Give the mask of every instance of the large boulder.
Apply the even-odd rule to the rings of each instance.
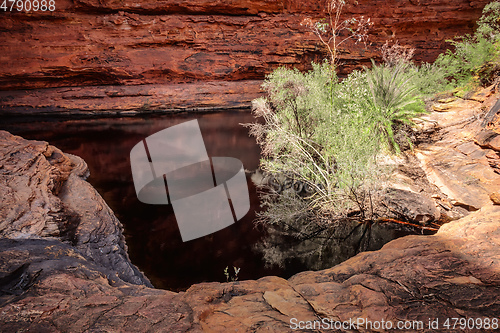
[[[14,239],[24,239],[46,237],[55,237],[70,244],[88,259],[108,269],[108,275],[112,280],[116,276],[130,283],[151,285],[141,272],[130,262],[122,233],[122,226],[109,207],[93,187],[83,179],[88,175],[87,165],[79,158],[72,155],[67,155],[45,142],[27,140],[4,131],[0,131],[0,196],[0,237]]]
[[[381,203],[393,214],[398,218],[417,224],[425,225],[431,222],[436,221],[440,218],[440,212],[435,203],[432,199],[426,196],[406,190],[389,188],[385,192]]]

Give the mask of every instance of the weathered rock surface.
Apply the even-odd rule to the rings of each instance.
[[[186,293],[176,293],[117,282],[113,283],[108,280],[101,267],[88,261],[74,248],[54,240],[0,240],[0,249],[3,260],[0,269],[4,275],[29,262],[23,278],[28,281],[38,273],[31,285],[17,293],[5,293],[0,298],[2,309],[0,320],[1,327],[9,332],[24,329],[40,332],[126,331],[135,332],[160,331],[178,332],[187,331],[230,332],[290,331],[290,318],[306,321],[327,318],[343,321],[365,318],[372,321],[390,320],[395,324],[400,320],[418,320],[424,323],[424,331],[434,331],[426,326],[429,318],[439,318],[441,323],[448,317],[496,317],[500,310],[500,257],[498,250],[500,235],[500,207],[489,205],[461,220],[446,225],[434,236],[410,236],[393,241],[379,251],[363,253],[333,268],[317,272],[306,272],[298,274],[287,281],[277,277],[266,277],[258,280],[227,283],[205,283],[192,286]],[[360,326],[359,332],[374,331]]]
[[[433,136],[437,138],[430,143],[420,145],[415,151],[430,182],[434,184],[447,196],[450,203],[455,206],[459,206],[471,211],[476,210],[490,202],[490,194],[496,191],[500,185],[500,170],[495,167],[499,159],[498,150],[495,145],[498,134],[493,130],[487,130],[483,128],[482,119],[495,104],[498,99],[498,94],[493,94],[491,87],[482,92],[488,96],[483,103],[470,100],[460,100],[450,101],[446,112],[435,112],[423,117],[427,123],[422,127],[433,127],[437,129]]]
[[[389,187],[383,199],[383,204],[391,213],[395,214],[397,218],[407,220],[410,222],[425,225],[430,222],[437,221],[440,217],[440,213],[434,201],[427,197],[413,192],[399,189],[390,189]]]
[[[195,83],[157,84],[110,86],[72,87],[28,90],[0,91],[0,113],[4,114],[19,115],[33,114],[32,106],[37,106],[36,115],[53,115],[62,116],[66,114],[77,115],[134,115],[140,113],[174,111],[209,111],[219,109],[237,108],[250,105],[251,100],[261,96],[260,87],[262,80],[245,80],[243,81],[207,81]]]
[[[498,152],[500,152],[500,134],[492,130],[482,130],[476,135],[475,140],[475,141],[479,146],[492,149]]]
[[[18,239],[49,237],[56,237],[71,244],[88,260],[102,266],[107,272],[109,279],[121,279],[132,283],[150,285],[147,279],[129,261],[121,224],[108,206],[92,186],[83,179],[88,173],[86,165],[79,157],[64,154],[58,149],[44,142],[26,140],[4,131],[0,131],[0,218],[0,237]]]
[[[301,23],[305,17],[324,17],[324,2],[307,2],[294,0],[216,1],[136,1],[56,0],[54,11],[4,12],[0,25],[0,112],[37,112],[33,107],[45,111],[106,110],[160,110],[193,107],[201,107],[245,105],[260,91],[254,80],[260,80],[278,66],[289,65],[303,69],[324,57],[325,48]],[[345,8],[344,17],[361,16],[370,17],[374,24],[367,50],[363,46],[345,43],[340,51],[343,74],[370,63],[369,59],[379,57],[378,49],[388,38],[417,48],[415,59],[419,61],[431,61],[448,46],[446,40],[472,31],[483,7],[489,0],[472,1],[419,0],[395,1],[372,0],[360,2],[358,6]],[[127,86],[122,89],[108,86]],[[46,100],[55,100],[54,105]]]
[[[45,143],[25,140],[0,131],[0,179],[2,186],[0,261],[0,327],[2,331],[65,332],[106,331],[141,332],[277,332],[290,331],[291,317],[305,322],[326,318],[339,321],[356,320],[360,318],[374,322],[384,320],[396,325],[400,321],[421,321],[424,333],[437,331],[427,325],[429,319],[439,319],[440,331],[448,331],[442,326],[446,318],[496,318],[500,312],[500,206],[484,200],[466,204],[473,211],[468,216],[446,224],[433,236],[407,236],[388,243],[379,251],[362,253],[330,269],[300,273],[287,280],[276,277],[267,277],[254,281],[196,284],[185,292],[178,293],[148,288],[145,280],[127,260],[119,223],[98,195],[79,175],[85,174],[84,164],[74,157],[68,156]],[[430,145],[419,148],[424,166],[431,172],[439,167],[442,172],[438,176],[457,177],[457,170],[464,173],[464,166],[472,163],[476,168],[465,175],[471,177],[478,169],[485,174],[476,181],[467,178],[455,179],[456,183],[468,193],[475,190],[499,192],[500,184],[486,168],[491,166],[481,160],[486,152],[473,142],[481,115],[468,124],[468,110],[452,110],[457,124],[436,131],[435,149]],[[355,327],[360,332],[377,331],[365,324]],[[447,156],[456,156],[455,151],[465,155],[460,159],[449,160]],[[439,123],[441,117],[431,113],[430,118]],[[449,197],[460,205],[453,192],[449,191]],[[437,158],[443,158],[443,164],[435,164]],[[484,106],[495,103],[486,99]],[[449,155],[445,154],[446,149],[455,152]],[[100,249],[106,249],[106,255],[100,254]]]
[[[491,246],[490,251],[497,245],[497,235],[500,230],[500,210],[493,206],[486,206],[481,210],[458,221],[447,224],[440,229],[436,235],[423,237],[409,236],[390,242],[380,251],[361,254],[329,270],[318,272],[307,272],[298,274],[289,280],[303,296],[314,298],[310,302],[315,310],[327,316],[344,320],[355,317],[405,319],[413,319],[426,320],[426,318],[481,315],[492,315],[500,310],[500,303],[496,300],[499,295],[499,255],[492,253],[482,257],[481,253]],[[485,236],[488,244],[479,244],[474,241]]]

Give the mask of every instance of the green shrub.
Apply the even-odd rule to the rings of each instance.
[[[476,35],[485,39],[489,40],[494,43],[500,40],[500,1],[495,1],[486,5],[483,10],[483,15],[478,21],[478,28],[476,32]]]
[[[313,70],[306,73],[302,73],[297,69],[293,69],[279,68],[269,75],[262,86],[268,95],[268,100],[272,103],[273,109],[279,118],[280,126],[291,134],[297,135],[302,138],[311,138],[314,134],[319,123],[326,114],[325,110],[331,104],[332,96],[328,88],[332,86],[332,82],[337,80],[336,75],[326,63],[322,65],[313,64]]]
[[[412,119],[425,112],[425,107],[418,93],[418,89],[413,80],[415,74],[410,70],[410,65],[406,62],[400,61],[391,66],[387,65],[377,65],[373,62],[372,68],[367,71],[367,83],[370,93],[364,100],[365,110],[367,117],[371,119],[373,123],[374,130],[380,135],[388,141],[390,145],[396,152],[400,151],[399,147],[394,138],[394,129],[402,125],[413,125]]]
[[[444,71],[445,75],[449,78],[453,85],[460,87],[464,87],[472,83],[474,78],[481,66],[498,56],[499,47],[490,40],[480,37],[465,36],[459,41],[450,41],[454,47],[454,51],[449,50],[439,56],[436,61],[435,64]]]
[[[388,144],[398,151],[399,147],[394,138],[393,129],[403,124],[412,124],[411,118],[424,111],[417,95],[418,91],[411,83],[411,73],[407,70],[408,66],[375,66],[369,70],[354,72],[340,83],[329,63],[314,64],[311,71],[303,73],[295,69],[279,68],[267,77],[263,85],[268,96],[253,101],[253,113],[257,118],[261,117],[265,121],[247,124],[262,148],[261,168],[270,174],[279,175],[306,184],[312,191],[309,197],[301,199],[309,209],[320,212],[331,212],[342,215],[351,210],[366,211],[365,193],[380,177],[384,170],[377,163],[377,156]],[[280,194],[263,201],[270,208],[262,215],[272,223],[284,222],[293,217],[304,216],[304,207],[294,203],[289,194]]]
[[[386,67],[395,68],[397,75],[403,74],[409,78],[417,93],[419,95],[423,98],[427,98],[434,95],[438,92],[449,90],[454,88],[446,78],[447,72],[435,64],[423,63],[419,66],[415,65],[412,61],[412,58],[415,52],[414,48],[408,46],[400,45],[397,41],[391,45],[387,41],[381,48],[381,52],[383,63]]]
[[[463,90],[470,90],[481,83],[481,70],[486,64],[499,58],[500,54],[500,2],[496,1],[485,6],[482,17],[478,20],[478,28],[473,36],[468,35],[455,38],[455,40],[448,41],[454,46],[454,50],[448,50],[437,58],[434,65],[439,68],[450,81],[454,87],[459,87]]]
[[[453,90],[456,86],[446,78],[450,75],[448,72],[435,63],[423,63],[419,66],[411,64],[408,70],[412,76],[412,82],[423,100],[429,99],[438,94]]]

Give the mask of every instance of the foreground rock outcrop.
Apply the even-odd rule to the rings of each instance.
[[[203,283],[194,285],[185,292],[177,293],[149,288],[147,279],[129,262],[119,222],[101,198],[85,180],[86,166],[81,159],[66,154],[44,142],[30,141],[0,131],[0,218],[0,330],[6,332],[21,331],[44,332],[197,332],[288,332],[298,325],[304,327],[324,318],[329,322],[348,323],[338,330],[347,331],[353,328],[361,332],[383,331],[375,322],[407,325],[405,331],[448,331],[444,325],[447,318],[497,318],[500,311],[500,207],[493,199],[500,189],[500,173],[496,167],[500,154],[494,143],[499,133],[498,118],[482,126],[483,117],[494,107],[499,95],[490,90],[479,106],[463,100],[446,101],[448,115],[432,113],[422,125],[422,130],[434,127],[432,141],[415,151],[430,182],[442,189],[442,196],[433,198],[438,206],[459,207],[469,214],[446,224],[433,236],[407,236],[390,242],[378,251],[362,253],[327,270],[302,272],[287,280],[277,277],[265,277],[255,281],[240,281],[229,283]],[[438,322],[438,326],[429,326],[429,320]],[[492,131],[484,139],[483,130]]]
[[[69,244],[82,256],[101,267],[109,280],[123,280],[131,283],[150,285],[147,279],[130,262],[122,233],[122,226],[108,206],[93,187],[83,179],[89,174],[85,161],[76,156],[64,154],[58,149],[44,142],[30,141],[0,130],[0,202],[0,237],[11,239],[54,238]]]
[[[3,13],[0,23],[0,113],[66,112],[77,113],[100,113],[245,106],[259,93],[259,82],[277,66],[284,65],[306,69],[312,60],[319,61],[325,57],[325,48],[301,23],[305,17],[324,17],[325,1],[309,2],[295,0],[209,1],[128,1],[56,0],[54,11],[19,12],[15,9]],[[445,40],[474,31],[474,24],[481,15],[481,10],[491,0],[468,1],[422,0],[392,1],[373,0],[360,2],[357,6],[345,8],[344,17],[369,16],[374,24],[367,47],[346,43],[340,51],[343,74],[370,63],[370,58],[379,58],[379,49],[387,39],[416,47],[416,61],[433,61],[437,55],[450,46]]]
[[[194,285],[186,293],[176,293],[123,283],[111,283],[102,272],[102,268],[85,259],[73,248],[55,240],[0,240],[0,247],[3,260],[0,269],[5,274],[29,262],[24,279],[36,276],[18,295],[7,294],[0,297],[1,305],[0,325],[5,332],[27,329],[38,332],[128,331],[133,332],[159,331],[172,332],[195,331],[230,332],[290,331],[290,318],[304,321],[325,318],[341,321],[355,320],[361,318],[376,321],[418,320],[427,325],[429,319],[439,318],[441,323],[452,317],[496,317],[500,310],[500,256],[498,251],[500,235],[500,206],[489,205],[461,220],[445,226],[434,236],[410,236],[391,242],[380,251],[363,253],[331,269],[297,274],[288,281],[277,277],[268,277],[257,280],[228,283],[207,283]],[[12,280],[11,285],[18,282],[19,277],[9,276]],[[361,325],[358,331],[365,331]]]

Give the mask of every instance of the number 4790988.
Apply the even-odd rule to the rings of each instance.
[[[55,11],[55,0],[3,0],[0,6],[0,10],[7,11],[23,11],[27,12],[34,11]]]

